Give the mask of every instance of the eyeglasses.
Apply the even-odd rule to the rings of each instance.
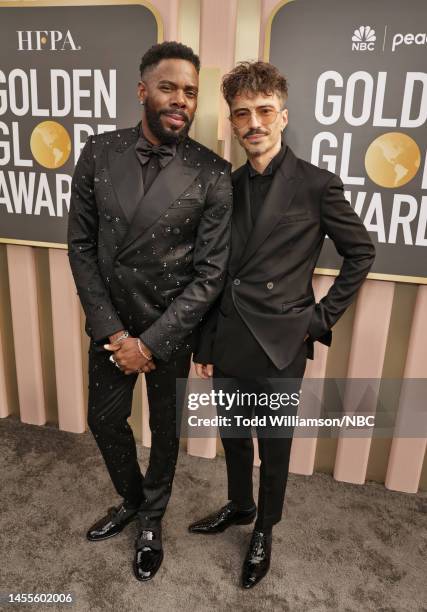
[[[279,113],[281,113],[284,109],[277,110],[269,107],[258,107],[251,111],[248,109],[239,109],[230,114],[229,119],[234,126],[238,128],[243,128],[250,122],[253,111],[254,112],[259,122],[263,125],[267,125],[273,123],[276,119]]]

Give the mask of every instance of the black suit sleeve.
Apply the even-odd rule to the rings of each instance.
[[[68,224],[68,255],[72,272],[80,299],[86,316],[88,329],[93,340],[98,341],[124,328],[122,323],[111,301],[109,292],[102,279],[98,265],[97,250],[99,220],[94,193],[94,160],[92,148],[92,137],[88,137],[75,168],[73,176]]]
[[[327,184],[324,190],[321,205],[321,224],[324,231],[334,243],[338,253],[344,258],[339,274],[327,294],[316,305],[309,325],[308,332],[313,340],[318,340],[330,345],[331,335],[330,330],[351,303],[367,275],[373,263],[375,256],[375,248],[363,223],[344,196],[343,184],[340,178],[334,175]]]
[[[212,364],[212,351],[216,333],[218,317],[220,296],[215,304],[206,315],[199,329],[197,342],[193,357],[194,363],[207,364]]]
[[[191,331],[197,327],[205,314],[221,292],[225,281],[225,274],[229,256],[230,226],[232,207],[231,165],[227,163],[224,167],[215,183],[209,188],[201,220],[198,228],[193,258],[194,278],[161,316],[146,330],[139,336],[144,344],[152,350],[153,354],[168,362],[175,344],[181,342]]]

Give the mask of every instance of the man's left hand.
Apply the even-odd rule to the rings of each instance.
[[[155,369],[156,367],[152,359],[146,359],[139,350],[137,342],[138,339],[133,337],[129,337],[122,340],[118,343],[108,344],[103,345],[105,349],[113,352],[115,360],[122,372],[128,375],[135,373],[141,370],[146,373]],[[147,347],[142,344],[142,348],[146,354],[150,353]]]

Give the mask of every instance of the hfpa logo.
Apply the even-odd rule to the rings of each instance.
[[[361,51],[370,51],[374,50],[375,44],[376,39],[375,30],[368,26],[361,26],[355,29],[352,38],[352,50]]]
[[[31,30],[29,31],[17,31],[18,37],[18,50],[23,51],[39,51],[43,50],[60,51],[70,50],[75,51],[81,50],[81,45],[76,45],[69,30],[64,33],[56,30],[46,31]]]

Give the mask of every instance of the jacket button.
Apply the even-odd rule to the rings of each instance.
[[[105,220],[109,222],[113,219],[112,218],[110,215],[105,215]]]
[[[174,234],[178,234],[180,233],[180,229],[177,227],[176,227],[172,229],[172,233]]]
[[[268,282],[266,286],[268,287],[266,288],[270,290],[273,289],[274,285],[274,283],[272,282]]]
[[[236,280],[235,278],[233,282],[234,284],[235,285],[239,285],[240,283],[240,279],[236,278]]]

